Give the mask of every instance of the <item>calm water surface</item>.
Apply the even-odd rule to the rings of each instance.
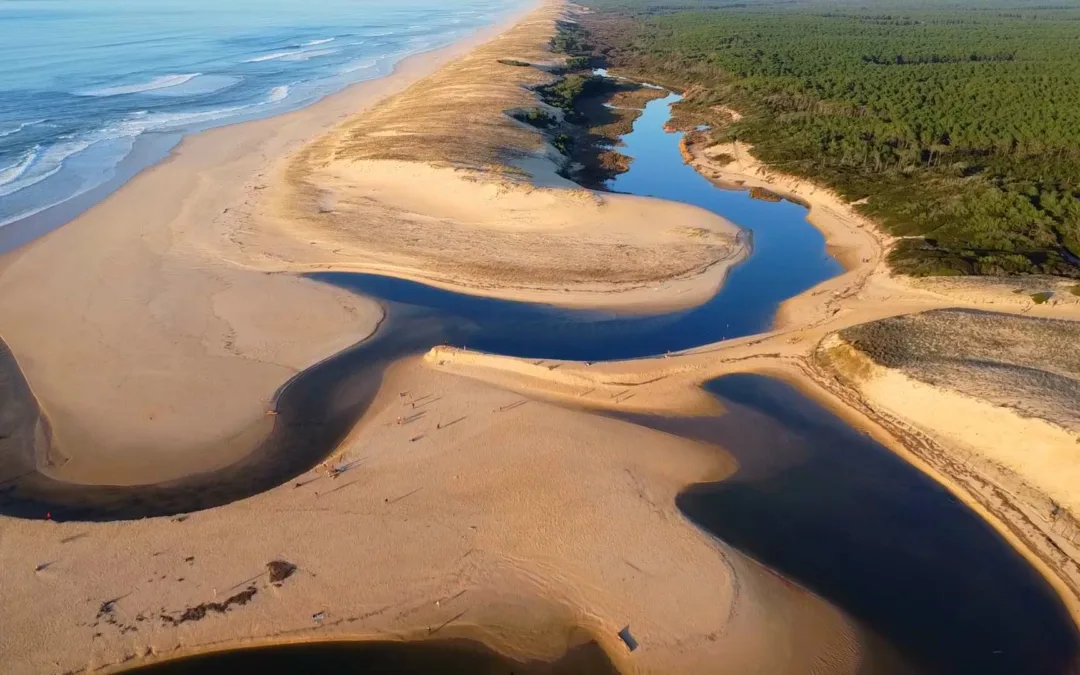
[[[721,540],[825,598],[889,644],[905,663],[877,667],[871,662],[860,672],[967,675],[1069,675],[1080,672],[1080,645],[1073,622],[1050,585],[984,521],[933,480],[786,383],[758,375],[740,374],[718,378],[705,387],[724,402],[727,412],[714,418],[679,420],[640,417],[637,421],[672,433],[721,445],[737,459],[739,471],[721,482],[694,486],[678,497],[677,505],[689,518]]]
[[[430,310],[446,320],[446,342],[483,351],[522,357],[594,361],[648,357],[768,331],[780,303],[842,272],[842,266],[826,252],[824,237],[805,220],[807,208],[788,201],[768,202],[751,198],[746,191],[720,190],[683,161],[679,149],[680,133],[667,133],[663,128],[670,115],[669,106],[681,98],[674,94],[649,103],[624,139],[626,147],[619,150],[635,158],[628,171],[610,183],[613,190],[693,204],[719,214],[743,228],[752,240],[752,256],[732,269],[720,291],[704,304],[687,310],[651,315],[621,315],[611,312],[575,310],[484,298],[443,291],[425,285],[376,275],[340,273],[315,274],[311,277],[390,302]]]

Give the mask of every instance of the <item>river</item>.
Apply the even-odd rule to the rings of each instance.
[[[888,659],[869,654],[861,673],[1002,674],[1064,675],[1076,667],[1079,649],[1075,627],[1052,588],[989,525],[928,477],[783,382],[756,375],[731,375],[706,384],[729,411],[716,417],[688,419],[632,416],[632,422],[721,446],[738,460],[740,470],[723,482],[692,487],[679,497],[678,507],[702,529],[846,611],[863,631],[888,645]],[[734,269],[718,294],[700,307],[662,314],[621,316],[611,312],[577,310],[458,294],[409,281],[364,274],[328,273],[312,277],[377,298],[386,306],[387,319],[374,337],[301,373],[280,390],[273,434],[245,459],[220,471],[148,487],[85,486],[62,483],[34,470],[32,447],[37,407],[10,354],[0,350],[1,405],[22,412],[0,432],[26,439],[27,452],[4,457],[3,475],[17,477],[1,485],[0,513],[29,518],[112,520],[183,513],[250,497],[305,473],[338,445],[375,395],[384,367],[403,356],[445,343],[510,356],[597,361],[651,356],[768,330],[779,303],[840,272],[840,265],[826,253],[823,236],[806,221],[806,209],[796,203],[756,201],[745,192],[719,190],[681,160],[678,134],[664,132],[673,95],[650,102],[625,139],[625,152],[635,158],[629,171],[613,182],[612,189],[691,203],[722,215],[752,233],[753,254]]]

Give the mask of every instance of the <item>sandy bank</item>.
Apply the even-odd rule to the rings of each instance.
[[[923,463],[922,467],[978,506],[1039,566],[1059,589],[1076,617],[1080,617],[1080,551],[1073,540],[1080,531],[1075,521],[1075,432],[1063,422],[1062,409],[1075,409],[1074,397],[1030,387],[1025,393],[1011,390],[1012,401],[985,398],[986,392],[958,391],[914,379],[899,371],[876,366],[872,377],[849,373],[838,382],[816,374],[805,387],[810,394],[830,388],[872,418],[893,428],[892,446]],[[1076,335],[1080,304],[1071,280],[1048,277],[1000,277],[914,278],[892,274],[883,258],[892,240],[836,195],[805,180],[772,171],[753,158],[752,148],[743,144],[723,144],[704,149],[691,143],[686,149],[693,166],[720,185],[739,188],[759,186],[809,205],[808,220],[821,230],[848,272],[783,304],[775,330],[804,372],[815,373],[822,356],[836,350],[830,332],[925,310],[960,308],[1069,321],[1062,330]],[[1020,327],[991,341],[1006,351],[1040,353],[1039,331],[1023,329],[1023,320],[1002,316],[998,323]],[[824,339],[822,351],[796,355],[807,343],[812,350]],[[825,358],[827,372],[834,370],[836,358]],[[1048,297],[1043,304],[1035,301],[1042,293]]]
[[[248,207],[228,221],[228,235],[242,251],[252,247],[264,253],[249,260],[262,269],[322,269],[375,271],[475,293],[562,304],[653,308],[700,303],[716,292],[728,267],[745,253],[737,228],[709,211],[670,202],[584,190],[558,174],[569,160],[551,146],[541,131],[508,115],[512,111],[541,109],[558,118],[562,112],[543,103],[533,88],[556,79],[546,68],[556,59],[546,45],[564,8],[551,2],[509,31],[395,97],[317,139],[281,162]]]
[[[822,663],[822,673],[855,672],[860,638],[837,611],[699,532],[678,513],[673,497],[687,483],[722,476],[732,468],[723,451],[629,424],[522,398],[514,393],[435,370],[416,359],[395,366],[371,411],[336,460],[348,469],[334,480],[317,470],[252,499],[186,517],[101,524],[4,521],[0,555],[7,571],[0,579],[6,610],[0,618],[3,662],[11,673],[64,672],[241,643],[358,637],[473,636],[508,654],[542,658],[559,657],[576,625],[594,636],[627,673],[804,673],[806,663]],[[225,601],[254,587],[248,602],[176,624],[188,608]],[[268,582],[264,564],[279,557],[299,567],[280,587]],[[615,634],[627,624],[642,646],[630,656]]]
[[[316,270],[368,270],[422,279],[475,292],[570,304],[641,306],[692,304],[716,292],[727,267],[745,252],[729,222],[705,211],[654,200],[596,194],[577,188],[554,173],[560,160],[538,131],[509,117],[504,111],[538,102],[530,86],[553,77],[541,68],[501,65],[499,58],[551,61],[545,45],[563,8],[552,2],[507,29],[488,31],[464,43],[407,60],[391,78],[365,83],[300,112],[199,134],[186,140],[168,161],[144,173],[75,221],[0,260],[0,329],[53,426],[52,470],[70,480],[121,483],[158,481],[233,462],[252,441],[236,434],[259,424],[277,388],[295,372],[369,335],[381,315],[374,303],[299,279],[295,273]],[[355,113],[392,94],[398,94],[363,115]],[[472,46],[485,45],[455,61]]]
[[[69,480],[118,484],[152,482],[227,465],[251,448],[253,424],[268,428],[263,417],[277,388],[296,372],[369,335],[382,316],[376,303],[291,275],[255,270],[222,232],[219,220],[244,206],[262,175],[280,156],[359,111],[408,86],[504,29],[491,28],[451,47],[405,59],[390,77],[360,84],[308,108],[279,117],[216,129],[187,138],[167,161],[143,173],[73,222],[0,259],[0,333],[18,360],[54,430],[49,469]],[[248,249],[244,254],[257,258],[261,252]]]
[[[818,345],[836,331],[882,319],[934,309],[960,308],[1073,321],[1080,319],[1080,300],[1067,280],[1040,277],[1006,278],[915,279],[891,275],[883,259],[889,240],[835,195],[808,182],[770,172],[755,161],[746,146],[705,151],[692,144],[686,149],[696,169],[728,189],[760,186],[809,205],[808,220],[821,230],[848,270],[783,304],[773,332],[706,346],[666,358],[586,365],[552,362],[538,364],[442,349],[429,355],[432,365],[534,396],[608,410],[633,411],[712,412],[711,401],[696,388],[706,380],[732,372],[762,372],[794,382],[954,491],[989,521],[1053,583],[1076,618],[1080,621],[1074,541],[1079,530],[1067,523],[1063,505],[1075,499],[1071,481],[1073,434],[1035,415],[1022,418],[995,403],[978,403],[925,384],[902,382],[898,372],[856,387],[836,378],[819,360]],[[987,440],[1000,420],[1023,444],[993,443],[1009,457],[982,461],[972,447]],[[919,429],[920,411],[954,422],[936,430],[933,438]],[[1021,459],[1016,448],[1027,448],[1032,437],[1041,440],[1042,453]],[[1038,305],[1031,296],[1051,291],[1050,301]],[[1052,481],[1038,487],[1040,474]],[[895,395],[879,397],[881,387]],[[737,151],[740,161],[727,161]],[[938,406],[954,414],[941,415]],[[962,412],[975,414],[969,422]]]
[[[1062,347],[1075,341],[1075,325],[1069,322],[944,310],[883,320],[850,328],[825,338],[816,359],[868,407],[883,417],[903,421],[914,435],[924,437],[920,453],[976,494],[988,499],[1036,552],[1050,560],[1073,595],[1080,591],[1080,507],[1077,418],[1080,407],[1076,366],[1070,350]]]

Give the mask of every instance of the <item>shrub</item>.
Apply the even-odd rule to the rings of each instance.
[[[573,111],[575,102],[577,98],[595,89],[603,82],[603,78],[578,74],[572,74],[561,78],[552,84],[541,87],[537,90],[545,102],[569,113]]]
[[[558,124],[557,119],[552,115],[540,109],[536,108],[531,110],[515,112],[512,116],[518,120],[526,123],[538,129],[550,129]]]

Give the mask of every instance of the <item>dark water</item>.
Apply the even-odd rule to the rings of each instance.
[[[140,675],[230,675],[242,673],[258,673],[262,675],[299,675],[307,673],[373,675],[426,675],[433,672],[448,675],[619,675],[598,644],[591,642],[570,649],[564,657],[554,662],[531,661],[519,662],[493,653],[478,643],[466,640],[441,640],[421,642],[337,642],[302,644],[238,650],[198,656],[125,671]]]
[[[677,505],[691,520],[726,543],[822,596],[885,640],[910,663],[901,672],[935,674],[1065,675],[1080,672],[1080,644],[1073,622],[1050,585],[986,523],[943,488],[890,451],[783,382],[758,375],[737,374],[710,381],[705,388],[722,399],[728,412],[716,417],[684,420],[639,416],[632,420],[664,431],[721,445],[738,460],[739,471],[721,482],[693,486],[678,497]]]

